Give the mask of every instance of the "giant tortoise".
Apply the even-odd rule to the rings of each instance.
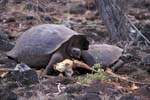
[[[9,58],[14,60],[19,63],[24,63],[30,66],[30,67],[43,68],[44,66],[46,73],[47,74],[51,74],[53,71],[53,65],[65,59],[78,58],[80,58],[81,54],[80,56],[82,50],[88,50],[89,43],[86,37],[62,25],[48,24],[42,24],[44,25],[39,25],[32,28],[24,32],[18,39],[15,46],[12,50],[7,53],[7,55]]]

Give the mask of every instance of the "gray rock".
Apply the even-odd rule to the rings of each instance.
[[[9,81],[14,81],[18,83],[18,85],[22,86],[25,85],[30,85],[36,83],[38,83],[38,77],[37,73],[30,68],[30,67],[25,64],[21,63],[22,64],[17,64],[15,68],[14,69],[14,70],[8,72],[7,79]]]

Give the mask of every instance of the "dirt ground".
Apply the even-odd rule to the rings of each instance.
[[[116,73],[122,76],[126,76],[133,80],[137,82],[144,83],[141,85],[131,84],[125,81],[115,80],[110,81],[106,80],[96,79],[88,83],[82,83],[79,79],[79,77],[87,79],[89,77],[86,75],[73,76],[72,78],[68,78],[55,76],[51,76],[48,78],[44,78],[39,76],[38,82],[31,85],[27,85],[21,86],[16,83],[18,82],[11,82],[4,79],[0,79],[0,100],[17,100],[18,97],[21,100],[82,100],[150,100],[150,85],[146,85],[150,83],[150,63],[143,63],[142,60],[145,56],[150,55],[149,49],[145,51],[130,47],[128,50],[129,53],[133,54],[133,59],[122,66]],[[8,41],[6,42],[0,41],[0,43],[5,43],[4,45],[0,45],[0,68],[7,67],[14,67],[16,63],[14,63],[5,56],[5,52],[9,51],[17,38],[26,30],[36,25],[48,23],[51,24],[64,24],[68,27],[87,36],[91,44],[94,43],[109,43],[110,45],[109,38],[110,34],[105,27],[92,0],[43,0],[26,0],[0,0],[0,33],[5,34],[3,35],[0,34],[0,40],[2,36],[4,40]],[[150,39],[150,34],[149,36],[150,28],[150,0],[131,0],[128,6],[128,11],[129,17],[139,30],[146,36]],[[11,43],[12,45],[8,44]]]

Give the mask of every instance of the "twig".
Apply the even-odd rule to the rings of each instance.
[[[141,36],[150,44],[150,40],[142,34],[132,22],[127,16],[125,13],[123,13],[120,8],[117,4],[115,4],[116,8],[120,11],[121,11],[122,13],[131,26],[135,29],[137,33]]]
[[[51,78],[51,76],[45,74],[43,69],[42,69],[38,71],[37,70],[33,70],[37,72],[36,73],[45,78]]]
[[[89,70],[93,72],[99,72],[85,63],[77,60],[73,60],[73,66],[74,68],[78,67],[83,68]]]
[[[118,78],[118,79],[128,82],[128,83],[142,86],[143,85],[150,85],[150,83],[147,83],[139,82],[128,79],[128,77],[124,77],[114,73],[112,71],[108,70],[104,71],[107,73],[105,74],[112,75],[110,77]]]
[[[0,67],[0,72],[7,72],[15,70],[10,68],[6,69],[8,68],[3,68],[1,69]]]
[[[141,33],[132,22],[127,16],[126,14],[125,17],[133,28],[137,31],[137,33],[141,36],[150,44],[150,40]]]

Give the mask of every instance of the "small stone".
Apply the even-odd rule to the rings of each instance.
[[[88,20],[94,20],[95,18],[95,16],[93,12],[89,10],[88,9],[85,13],[85,18]]]
[[[25,16],[25,19],[28,20],[35,20],[36,18],[35,17],[30,15],[31,16]]]

